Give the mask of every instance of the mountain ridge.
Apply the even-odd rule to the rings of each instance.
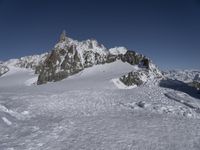
[[[10,66],[32,69],[35,70],[35,73],[38,74],[38,78],[37,85],[48,83],[46,82],[58,81],[68,77],[81,71],[85,68],[91,67],[100,64],[111,63],[117,60],[121,60],[122,62],[126,62],[132,65],[138,65],[142,70],[146,69],[146,73],[153,72],[155,76],[162,76],[162,75],[158,68],[154,65],[150,59],[143,55],[130,50],[124,47],[116,47],[108,49],[102,44],[98,43],[98,41],[93,39],[82,41],[73,40],[72,38],[67,37],[64,30],[60,36],[59,41],[55,45],[52,51],[39,55],[35,55],[22,57],[18,59],[11,59],[5,62],[2,62],[0,67],[1,75],[9,71]]]

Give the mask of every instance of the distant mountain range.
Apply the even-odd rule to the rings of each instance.
[[[92,39],[84,41],[80,41],[74,40],[66,36],[65,30],[63,31],[58,41],[55,45],[52,51],[40,55],[26,56],[19,59],[11,59],[5,62],[0,62],[0,76],[8,72],[14,67],[24,68],[31,69],[35,70],[35,74],[39,74],[38,75],[37,85],[48,83],[46,82],[52,82],[59,81],[75,74],[87,68],[95,65],[111,63],[118,60],[138,67],[131,72],[121,77],[119,77],[119,81],[127,86],[131,86],[135,85],[138,86],[143,84],[149,81],[154,81],[157,79],[163,78],[163,75],[159,69],[154,65],[150,59],[145,56],[141,54],[136,53],[135,51],[129,50],[124,47],[116,47],[108,49],[102,44],[98,43],[96,40]],[[170,76],[175,78],[178,74],[172,71],[171,70]],[[169,72],[164,74],[169,77]],[[192,77],[187,77],[190,79]]]

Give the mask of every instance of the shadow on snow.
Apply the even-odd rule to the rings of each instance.
[[[194,87],[190,86],[187,84],[183,82],[178,80],[166,79],[165,80],[161,80],[159,84],[161,87],[168,88],[179,91],[183,92],[195,98],[200,99],[200,92]]]

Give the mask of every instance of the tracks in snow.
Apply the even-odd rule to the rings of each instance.
[[[9,109],[6,107],[0,104],[0,116],[4,123],[8,125],[9,126],[11,126],[13,124],[11,120],[24,120],[28,117],[28,113],[23,113],[25,112],[19,113],[17,112]]]

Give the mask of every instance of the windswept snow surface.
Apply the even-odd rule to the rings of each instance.
[[[100,65],[85,69],[81,72],[64,80],[57,82],[38,86],[34,84],[37,75],[34,75],[34,71],[14,68],[8,73],[0,77],[0,149],[5,150],[104,150],[200,150],[200,127],[199,112],[195,109],[184,104],[188,103],[196,108],[199,107],[199,99],[195,99],[184,93],[175,91],[171,89],[162,88],[155,84],[138,87],[131,89],[119,89],[112,81],[135,69],[135,67],[117,60],[116,62],[108,64]]]

